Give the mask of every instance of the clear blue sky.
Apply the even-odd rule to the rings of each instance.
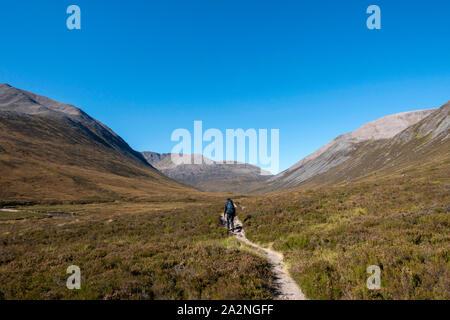
[[[353,130],[364,123],[391,113],[438,106],[450,100],[450,0],[406,1],[393,0],[301,1],[192,0],[188,1],[152,0],[103,1],[89,0],[27,1],[3,1],[0,5],[0,81],[64,102],[76,105],[117,132],[137,151],[169,152],[174,145],[169,136],[175,128],[192,128],[194,120],[203,120],[204,128],[280,128],[280,169],[286,168],[338,135]],[[66,27],[66,8],[71,4],[80,5],[82,12],[82,31],[69,31]],[[382,15],[382,29],[371,31],[366,28],[366,8],[372,4],[380,5]]]

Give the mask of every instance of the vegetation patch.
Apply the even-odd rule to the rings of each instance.
[[[17,213],[1,212],[0,227],[0,297],[4,299],[269,299],[273,297],[271,268],[261,255],[240,245],[218,222],[218,203],[192,202],[175,202],[143,203],[113,202],[70,205],[37,205],[19,208],[21,212]],[[66,268],[71,265],[80,266],[82,279],[80,291],[66,289]],[[66,213],[68,215],[50,217],[42,212]]]
[[[450,206],[450,190],[448,166],[443,163],[430,172],[428,167],[409,168],[407,178],[395,176],[338,187],[291,191],[273,194],[255,199],[246,199],[242,201],[245,208],[246,220],[244,224],[248,238],[265,245],[273,242],[273,247],[283,253],[290,267],[290,272],[308,298],[315,299],[450,299],[450,293]],[[369,290],[366,285],[367,278],[366,267],[377,264],[381,270],[381,290]]]

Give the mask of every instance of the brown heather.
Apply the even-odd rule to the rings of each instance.
[[[267,299],[272,297],[272,278],[268,264],[258,255],[246,249],[236,240],[230,239],[225,229],[220,226],[217,211],[218,204],[170,202],[155,203],[147,202],[137,203],[116,202],[112,203],[72,205],[35,206],[21,207],[21,214],[0,212],[0,297],[4,299]],[[66,268],[71,265],[78,265],[81,269],[82,281],[81,290],[67,290],[66,285]]]
[[[285,192],[256,199],[247,199],[240,202],[247,208],[241,217],[245,226],[248,238],[259,243],[272,246],[283,253],[290,267],[290,272],[308,298],[315,299],[450,299],[450,161],[446,158],[437,162],[409,168],[400,173],[394,173],[385,177],[342,186]],[[378,265],[381,269],[381,290],[368,290],[366,286],[366,268],[370,265]]]

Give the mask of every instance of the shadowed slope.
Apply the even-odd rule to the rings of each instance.
[[[187,188],[165,177],[145,161],[142,155],[129,147],[127,143],[110,129],[74,106],[61,103],[3,84],[0,88],[0,179],[0,202],[57,201],[63,200],[76,201],[110,200],[123,198],[132,199],[149,199],[156,196],[177,197],[176,192],[186,192]]]

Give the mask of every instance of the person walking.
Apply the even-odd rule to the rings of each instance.
[[[235,211],[235,206],[233,202],[229,197],[226,201],[224,210],[224,214],[227,225],[227,229],[232,231],[233,233],[234,229],[234,221],[236,210]],[[230,228],[231,225],[231,230]]]

